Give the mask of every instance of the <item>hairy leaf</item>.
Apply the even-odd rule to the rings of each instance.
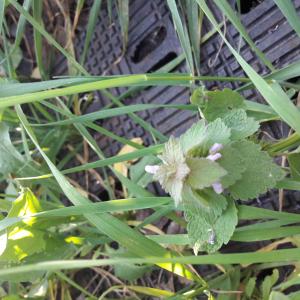
[[[225,144],[229,143],[230,134],[230,130],[224,123],[221,119],[216,119],[215,121],[207,125],[206,125],[204,119],[196,123],[180,137],[180,142],[184,153],[187,153],[189,151],[194,154],[206,155],[211,147],[216,143]],[[194,150],[197,153],[193,153]],[[197,149],[195,148],[197,145]]]
[[[218,250],[223,244],[227,244],[231,237],[238,222],[237,211],[235,206],[233,200],[230,200],[227,209],[222,213],[219,208],[217,209],[211,209],[211,211],[207,213],[203,211],[192,209],[185,209],[185,217],[188,222],[187,230],[190,241],[193,246],[195,254],[199,251],[206,251],[210,253]],[[225,200],[220,201],[220,204],[225,202],[227,204],[225,196],[218,195],[219,199],[215,199],[217,203],[222,196]],[[215,213],[218,211],[218,214]],[[184,206],[187,207],[188,205]]]
[[[231,140],[239,140],[247,137],[253,134],[258,130],[259,126],[259,122],[258,122],[251,117],[248,117],[245,110],[241,109],[235,109],[225,115],[222,119],[226,126],[230,128],[231,130]]]
[[[248,141],[241,141],[235,144],[235,148],[240,152],[240,154],[243,158],[243,164],[246,169],[243,173],[241,179],[235,182],[235,184],[229,187],[229,190],[234,199],[238,199],[245,200],[254,198],[259,196],[259,195],[268,191],[268,189],[275,187],[277,181],[281,180],[283,178],[284,174],[280,167],[273,163],[272,158],[265,152],[261,151],[260,146],[252,142]]]
[[[165,148],[162,155],[158,156],[161,160],[163,162],[158,168],[154,175],[154,179],[159,181],[164,190],[168,192],[172,196],[177,206],[181,201],[181,196],[183,185],[184,180],[190,171],[186,163],[185,158],[183,154],[179,140],[171,137],[167,143],[165,144]]]
[[[194,96],[194,101],[199,104],[200,109],[206,120],[212,121],[218,118],[223,117],[234,109],[242,108],[246,109],[246,106],[244,102],[244,98],[238,93],[230,89],[226,88],[224,90],[208,91],[202,93],[198,91]]]
[[[197,189],[202,189],[206,187],[210,187],[214,183],[220,180],[222,176],[226,175],[226,170],[222,168],[219,164],[215,162],[205,158],[187,158],[186,162],[190,170],[190,172],[187,178],[187,182],[192,188]]]
[[[215,221],[218,216],[220,216],[227,206],[227,202],[225,197],[221,195],[217,194],[211,189],[206,189],[199,191],[192,189],[189,185],[185,184],[183,188],[183,193],[182,193],[184,208],[185,212],[190,212],[185,216],[188,222],[190,221],[190,216],[197,216],[197,217],[205,220],[210,223]]]
[[[238,180],[242,178],[242,174],[246,169],[246,165],[242,162],[244,162],[242,154],[238,149],[238,142],[233,142],[225,146],[220,152],[223,156],[218,160],[218,164],[224,168],[227,172],[227,174],[221,178],[221,181],[223,188],[226,188],[233,184]]]

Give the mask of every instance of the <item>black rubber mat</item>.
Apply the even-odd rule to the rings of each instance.
[[[182,53],[167,4],[166,0],[130,0],[130,6],[129,39],[126,54],[122,54],[122,38],[117,15],[114,8],[111,23],[105,6],[101,9],[87,57],[86,69],[92,74],[96,75],[107,74],[127,74],[153,72]],[[263,51],[275,67],[280,68],[293,62],[300,58],[300,39],[290,26],[280,11],[272,0],[244,0],[242,6],[242,14],[241,19],[249,34],[259,49]],[[220,36],[216,33],[201,46],[201,75],[228,76],[245,76],[244,72],[236,61],[228,48],[224,46]],[[174,134],[175,136],[180,134],[190,127],[194,119],[190,112],[160,109],[137,113],[145,120],[166,135]],[[124,101],[125,104],[142,103],[189,103],[189,91],[181,87],[151,87]],[[126,115],[101,121],[101,125],[118,135],[129,138],[141,137],[147,145],[153,142],[152,137]],[[247,62],[261,74],[268,73],[266,69],[247,44],[241,40],[239,34],[232,25],[226,22],[226,26],[222,28],[226,34],[227,39],[236,48],[240,47],[240,52]],[[118,142],[95,132],[95,138],[107,156],[115,155],[119,150],[121,146]],[[271,124],[267,131],[277,138],[286,136],[288,132],[288,127],[279,122]],[[93,103],[86,112],[96,111],[111,102],[98,92]],[[207,89],[226,86],[234,89],[238,87],[238,83],[207,82]],[[214,1],[207,1],[219,24],[225,20],[215,6]],[[85,30],[83,29],[76,42],[77,55],[81,53],[85,38]],[[260,95],[256,91],[252,90],[245,93],[246,98],[262,102]],[[204,19],[203,30],[204,34],[213,28],[208,20]],[[122,94],[127,88],[116,88],[111,91],[116,96]],[[298,12],[300,11],[300,0],[293,0],[294,4]],[[184,63],[172,71],[186,71]]]
[[[106,8],[101,10],[88,55],[86,66],[87,70],[94,75],[107,74],[124,74],[143,73],[156,70],[179,55],[182,51],[176,35],[169,11],[165,0],[130,0],[130,18],[128,50],[122,56],[122,39],[115,9],[112,24],[110,24]],[[272,0],[258,1],[243,1],[242,12],[242,21],[254,42],[266,55],[275,67],[282,67],[300,58],[300,40]],[[201,46],[201,73],[205,75],[226,76],[245,76],[242,69],[236,61],[227,47],[223,45],[221,38],[217,33]],[[177,135],[185,131],[194,120],[189,112],[159,109],[141,113],[142,117],[160,131],[167,135],[173,134]],[[174,87],[169,88],[155,87],[126,100],[125,103],[189,103],[189,94],[186,89]],[[151,140],[140,127],[135,125],[128,116],[109,119],[102,122],[103,126],[119,135],[129,137],[141,136],[148,144]],[[228,21],[225,31],[228,39],[234,47],[240,47],[240,54],[261,74],[265,74],[267,70],[247,45],[240,39],[240,35]],[[119,149],[120,145],[103,136],[99,135],[98,140],[107,155],[115,155]],[[88,111],[95,111],[109,103],[108,99],[98,94],[95,103],[89,107]],[[218,21],[222,22],[223,18],[212,1],[208,2]],[[272,129],[275,137],[286,135],[286,128],[277,127]],[[254,91],[247,91],[245,95],[249,99],[261,101],[260,96]],[[82,51],[85,35],[84,30],[77,42],[78,53]],[[212,27],[208,20],[205,20],[203,26],[204,33],[209,31]],[[211,88],[221,87],[221,83],[209,82],[206,87]],[[113,94],[117,96],[126,90],[125,88],[114,89]],[[228,83],[224,85],[233,88],[237,88],[239,83]],[[300,0],[294,0],[295,7],[300,11]],[[176,71],[185,71],[185,66],[181,65]]]

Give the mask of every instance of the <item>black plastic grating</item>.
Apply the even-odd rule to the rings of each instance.
[[[125,74],[144,73],[150,70],[167,56],[177,57],[182,51],[176,35],[166,1],[131,0],[130,5],[130,18],[128,50],[122,55],[122,38],[116,13],[116,9],[113,9],[113,24],[109,23],[107,12],[105,8],[101,10],[89,52],[86,67],[89,72],[94,75],[107,74]],[[292,29],[273,1],[265,0],[247,13],[240,16],[251,37],[265,54],[275,67],[282,67],[300,58],[300,39]],[[226,76],[245,76],[244,72],[236,61],[228,48],[223,44],[220,36],[216,34],[201,46],[201,73],[205,75]],[[191,125],[193,118],[190,113],[170,110],[153,110],[138,114],[164,134],[179,134],[183,132]],[[126,100],[125,104],[136,103],[189,103],[189,93],[185,88],[171,87],[155,87]],[[120,135],[128,137],[142,136],[147,143],[151,143],[151,138],[141,129],[132,122],[130,118],[124,116],[103,121],[102,125]],[[226,31],[226,37],[234,47],[240,46],[240,54],[261,74],[266,74],[268,71],[244,41],[240,39],[240,35],[232,25],[227,22]],[[109,139],[99,135],[98,140],[107,155],[115,155],[119,149],[118,144],[114,147]],[[89,107],[88,111],[95,111],[109,103],[108,99],[98,94],[98,101]],[[219,23],[223,22],[223,17],[212,1],[207,1]],[[252,90],[244,93],[247,98],[262,102],[261,98],[256,91]],[[288,133],[284,130],[273,125],[273,132],[276,138]],[[85,34],[84,30],[77,42],[78,54],[82,50]],[[203,33],[209,31],[212,27],[208,20],[204,20]],[[208,82],[206,87],[210,88],[223,87],[219,82]],[[115,96],[121,95],[127,88],[117,88],[112,90]],[[225,83],[224,86],[232,88],[238,88],[238,83]],[[157,32],[163,32],[161,40],[155,40]],[[300,0],[294,0],[298,12],[300,9]],[[183,64],[175,71],[185,71]],[[143,53],[137,55],[137,50]]]
[[[85,67],[91,74],[98,75],[126,74],[145,73],[159,67],[160,62],[167,63],[166,59],[175,57],[181,54],[182,52],[172,21],[170,13],[165,0],[130,0],[130,6],[129,41],[126,53],[122,54],[122,38],[116,9],[113,9],[112,24],[110,24],[105,5],[100,12],[97,24],[89,50]],[[256,6],[247,13],[242,14],[241,19],[250,36],[276,68],[284,67],[300,58],[300,39],[290,26],[276,5],[272,0],[258,1]],[[223,43],[220,36],[215,34],[201,46],[201,75],[245,77],[244,72],[229,50]],[[136,113],[160,131],[168,136],[172,134],[176,136],[184,132],[196,120],[190,112],[161,109]],[[124,101],[125,104],[144,103],[189,103],[189,91],[181,87],[151,87]],[[101,125],[118,135],[130,138],[139,136],[143,138],[146,145],[153,142],[152,138],[144,129],[137,125],[127,116],[120,116],[101,121]],[[230,22],[226,22],[225,32],[228,40],[236,48],[240,47],[240,53],[255,70],[261,74],[268,74],[268,70],[244,41],[240,39],[240,35]],[[121,144],[96,132],[94,136],[107,156],[113,156],[121,149]],[[289,128],[281,122],[273,123],[263,128],[276,138],[280,138],[287,135]],[[96,111],[111,102],[98,92],[93,103],[86,112]],[[223,83],[218,82],[206,82],[207,89],[227,87],[234,89],[240,86],[237,82]],[[260,102],[264,102],[261,96],[254,89],[244,92],[245,98]],[[225,21],[212,0],[207,2],[219,23]],[[80,54],[84,45],[85,33],[83,29],[76,42],[76,48]],[[295,208],[293,193],[288,194],[292,196],[286,197],[286,206]],[[264,206],[274,205],[274,197],[266,197],[262,201]],[[203,30],[204,34],[213,28],[208,20],[204,19]],[[111,89],[113,95],[117,96],[125,92],[126,88]],[[182,64],[173,71],[186,72],[185,65]],[[300,0],[293,1],[298,13],[300,12]],[[90,183],[91,190],[97,191],[97,185]],[[233,6],[235,1],[230,1]],[[97,156],[91,159],[96,160]]]

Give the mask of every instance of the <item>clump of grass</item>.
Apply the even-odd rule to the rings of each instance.
[[[229,43],[204,0],[192,0],[180,3],[171,0],[167,1],[184,54],[157,72],[150,74],[121,74],[117,76],[90,76],[84,65],[101,1],[95,1],[90,11],[84,50],[77,62],[72,41],[81,12],[86,9],[84,1],[77,1],[74,14],[64,1],[56,3],[56,7],[65,21],[66,45],[61,45],[45,28],[44,9],[49,2],[25,1],[22,7],[16,0],[0,1],[0,19],[2,38],[2,63],[3,73],[0,100],[0,170],[1,178],[0,263],[1,297],[71,299],[81,293],[86,299],[129,298],[148,298],[193,299],[202,294],[211,299],[296,299],[300,292],[290,292],[289,288],[298,285],[299,237],[299,214],[259,208],[240,201],[255,198],[271,189],[279,190],[279,201],[282,201],[282,190],[300,190],[299,174],[300,114],[296,105],[290,100],[291,86],[288,80],[299,75],[299,61],[278,71],[254,44],[237,15],[226,1],[214,1],[219,9],[237,29],[242,37],[271,72],[264,77],[258,74]],[[213,33],[218,33],[247,75],[243,78],[229,78],[200,75],[201,41]],[[187,110],[201,120],[180,137],[167,137],[141,118],[137,113],[155,108]],[[191,89],[191,104],[185,105],[138,104],[125,106],[122,101],[127,97],[150,86],[170,86],[185,85]],[[154,144],[147,147],[138,142],[117,135],[98,125],[94,121],[126,114],[153,136]],[[28,31],[27,26],[33,29],[37,82],[23,82],[32,80],[19,74],[17,56],[24,47],[23,33]],[[66,58],[68,63],[68,77],[51,79],[50,73],[51,65],[45,69],[43,52],[46,43]],[[279,119],[291,127],[291,135],[275,142],[260,141],[259,131],[261,124]],[[124,39],[124,52],[128,43],[129,1],[106,1],[110,13],[116,6]],[[95,89],[111,100],[111,104],[97,112],[87,113],[82,109],[82,94],[92,96]],[[108,136],[124,145],[122,152],[112,157],[106,157],[89,129]],[[229,242],[249,242],[268,241],[266,245],[252,251],[242,245],[243,253],[236,252],[224,254],[218,251]],[[294,8],[290,2],[274,1],[298,34],[300,26]],[[237,90],[207,91],[203,83],[210,81],[238,81],[242,86]],[[256,88],[266,100],[266,105],[247,101],[238,91]],[[171,197],[153,195],[146,187],[156,179]],[[157,223],[163,217],[180,228],[180,233],[166,233]],[[19,14],[15,39],[11,37],[8,23],[10,10]],[[199,35],[204,16],[213,24],[213,31],[204,38]],[[95,178],[106,200],[88,190],[89,178]],[[168,73],[184,59],[187,63],[189,74]],[[115,98],[109,90],[115,87],[128,87],[127,92]],[[201,276],[201,265],[214,265],[210,276]],[[146,209],[150,214],[139,222],[137,215]],[[78,182],[69,174],[79,174],[85,179]],[[99,158],[91,163],[88,158],[91,152]],[[287,267],[287,276],[282,280],[280,274]],[[282,165],[275,164],[272,158],[282,159]],[[292,84],[293,92],[300,90],[298,84]]]

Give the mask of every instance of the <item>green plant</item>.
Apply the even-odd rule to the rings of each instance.
[[[126,290],[129,298],[139,295],[177,299],[192,299],[204,293],[210,299],[236,299],[237,294],[242,299],[298,299],[299,292],[283,294],[290,287],[299,284],[299,214],[267,210],[236,202],[255,198],[271,189],[300,190],[299,174],[300,116],[299,110],[290,99],[290,95],[299,90],[299,83],[292,84],[287,81],[299,75],[299,61],[277,71],[261,51],[255,46],[236,14],[225,0],[214,1],[220,10],[239,31],[241,35],[272,73],[262,78],[227,41],[205,1],[167,1],[184,53],[159,71],[151,74],[108,76],[90,76],[83,66],[97,14],[91,9],[85,46],[79,64],[75,59],[71,46],[64,48],[45,30],[39,1],[25,1],[23,7],[16,0],[0,1],[0,13],[5,77],[1,79],[0,100],[0,172],[3,185],[0,203],[0,280],[3,284],[0,294],[3,299],[16,299],[40,297],[68,299],[72,297],[69,287],[79,291],[88,299],[98,299],[91,291],[77,283],[73,276],[78,269],[114,265],[114,274],[123,280],[111,285],[99,298],[106,299],[111,292]],[[204,14],[214,26],[213,32],[207,35],[218,32],[247,75],[245,78],[229,78],[200,75],[199,56],[201,52],[199,31]],[[42,80],[50,77],[42,61],[43,40],[47,42],[68,59],[70,77],[22,84],[17,71],[20,55],[20,45],[27,21],[33,26],[36,62]],[[137,112],[154,108],[186,110],[200,119],[181,136],[168,138],[142,119]],[[185,85],[191,89],[191,105],[160,105],[140,104],[125,106],[122,101],[137,91],[153,85]],[[146,147],[124,137],[119,137],[93,121],[126,114],[154,137],[155,145]],[[167,270],[172,275],[185,278],[189,283],[174,292],[158,287],[152,288],[142,285],[138,278],[155,269]],[[295,133],[276,142],[260,141],[260,125],[273,120],[283,120]],[[127,153],[106,158],[90,132],[90,128],[132,148]],[[95,177],[109,197],[109,201],[103,201],[83,188],[67,175],[82,172]],[[244,242],[269,241],[277,239],[259,251],[223,254],[216,251],[229,241]],[[94,90],[101,91],[112,103],[95,113],[83,114],[81,92],[91,96]],[[187,234],[149,234],[148,228],[162,233],[152,224],[162,216],[187,230]],[[124,38],[124,52],[128,41],[128,1],[117,1],[118,13]],[[235,92],[230,89],[207,91],[202,83],[209,81],[237,81],[244,85]],[[20,13],[15,41],[9,40],[7,10],[13,7]],[[284,5],[282,1],[275,1],[297,33],[300,25],[292,4]],[[263,95],[268,104],[258,104],[244,99],[239,92],[254,87]],[[203,278],[189,265],[208,264],[218,266],[212,276]],[[155,196],[145,187],[156,179],[173,198]],[[188,62],[189,74],[167,73],[184,59]],[[279,280],[279,269],[285,265],[292,266],[293,272],[283,281]],[[144,209],[152,209],[152,213],[141,222],[137,222],[135,212]],[[115,98],[108,90],[114,87],[129,87],[123,95]],[[119,172],[115,164],[138,160],[134,165],[125,165],[128,176]],[[87,149],[95,153],[99,159],[91,163],[84,159]],[[286,156],[290,166],[280,166],[272,160]],[[85,1],[78,1],[76,8],[77,19]],[[262,279],[258,275],[269,268],[274,271]],[[79,160],[80,165],[70,168],[68,162]],[[102,1],[95,1],[92,8],[99,9]],[[287,244],[293,246],[278,250],[276,246]],[[108,11],[112,10],[113,1],[107,1]],[[118,250],[112,248],[112,241],[118,242]],[[121,182],[121,191],[115,187],[115,182]],[[238,221],[252,221],[244,226]],[[66,9],[64,16],[70,16],[70,12]],[[33,16],[29,12],[32,3]],[[197,255],[199,251],[209,253]]]

